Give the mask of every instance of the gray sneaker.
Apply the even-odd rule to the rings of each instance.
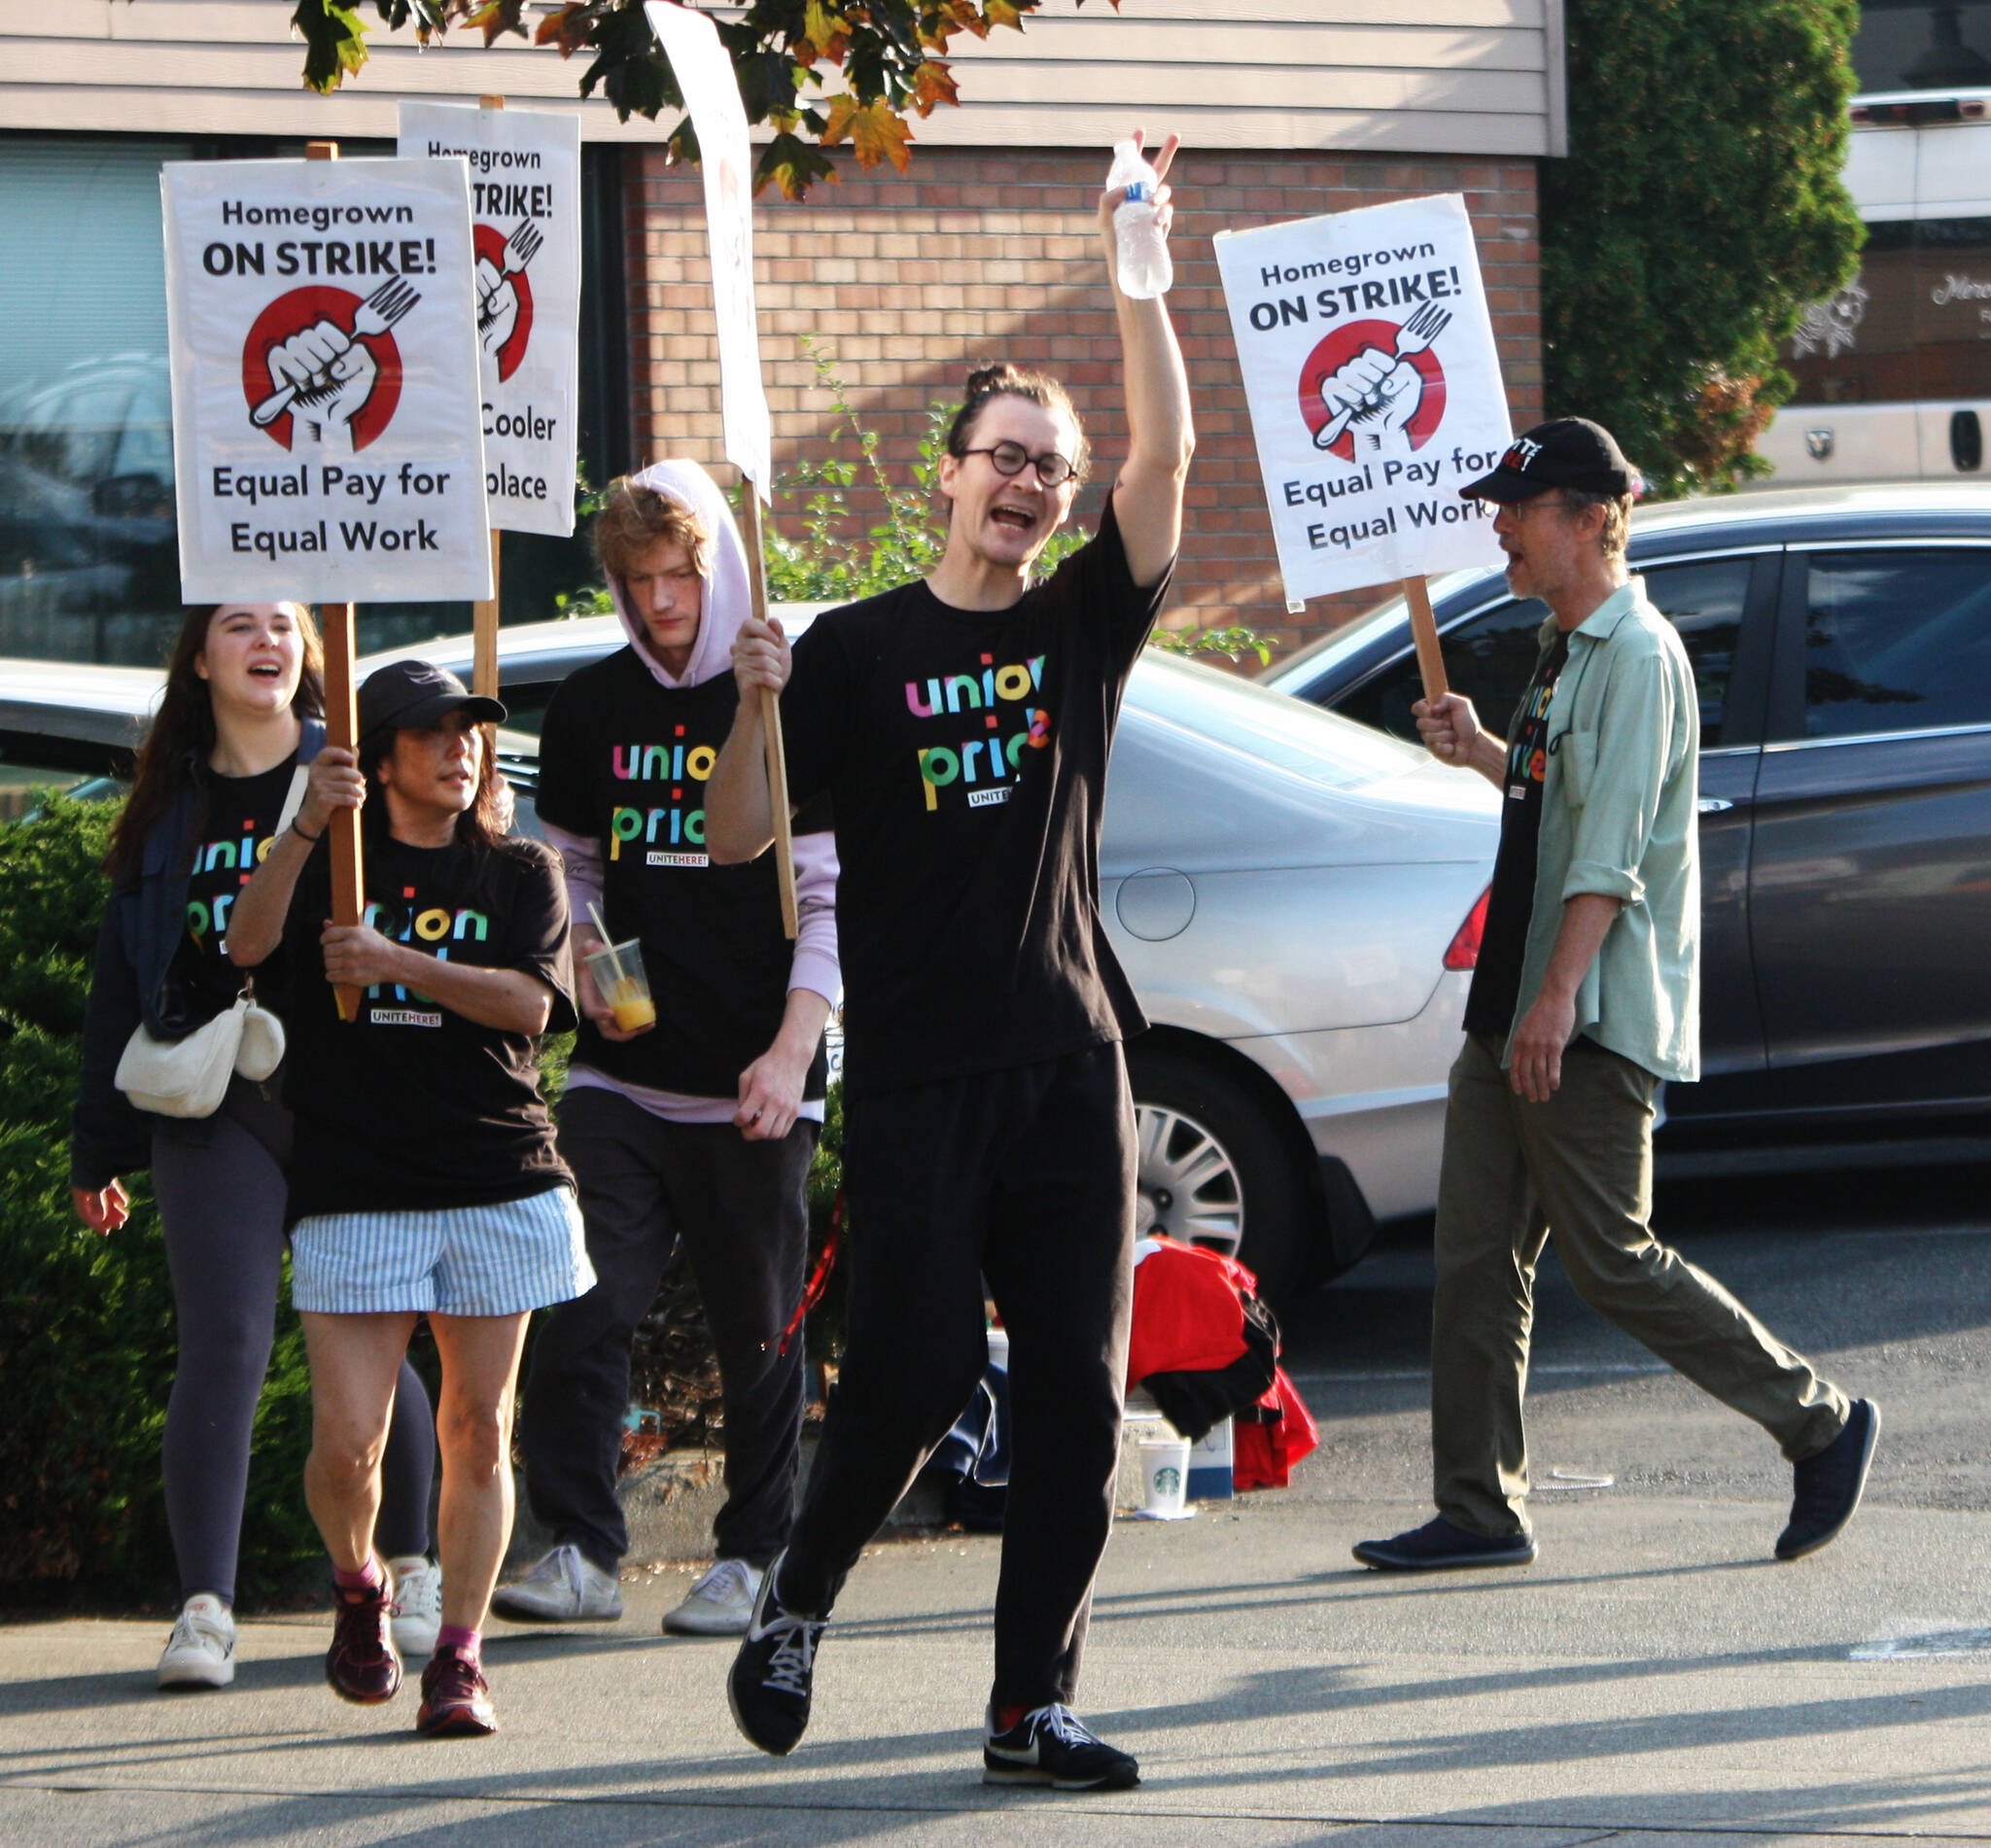
[[[550,1622],[586,1621],[612,1621],[623,1616],[623,1599],[616,1577],[598,1568],[572,1544],[557,1546],[537,1562],[520,1582],[497,1588],[492,1599],[493,1612],[515,1621]]]
[[[230,1610],[213,1593],[199,1593],[188,1599],[172,1630],[157,1668],[157,1685],[161,1690],[217,1689],[230,1685],[234,1676],[235,1628]]]
[[[395,1646],[406,1661],[426,1661],[436,1651],[441,1619],[442,1578],[440,1567],[425,1556],[410,1555],[388,1561],[394,1593],[390,1609],[390,1627]]]
[[[698,1635],[744,1635],[748,1631],[764,1571],[737,1558],[721,1558],[691,1588],[683,1600],[662,1619],[665,1632]]]

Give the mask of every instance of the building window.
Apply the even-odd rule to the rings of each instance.
[[[1961,0],[1951,5],[1930,0],[1862,0],[1860,24],[1852,51],[1858,87],[1863,94],[1910,90],[1949,90],[1991,87],[1991,0]]]
[[[161,138],[0,135],[0,656],[160,666],[180,620],[159,182],[164,160],[301,153],[301,145],[235,144]],[[626,467],[629,446],[621,299],[619,167],[613,149],[584,149],[583,309],[580,441],[584,473],[598,483]],[[571,541],[506,534],[504,620],[539,620],[556,614],[551,596],[594,577],[582,532]],[[362,605],[358,637],[363,651],[409,645],[471,626],[469,604]],[[351,144],[353,156],[392,154],[391,144]]]

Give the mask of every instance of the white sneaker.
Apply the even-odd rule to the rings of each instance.
[[[518,1583],[496,1589],[491,1608],[501,1615],[520,1621],[615,1621],[624,1613],[618,1579],[596,1566],[573,1545],[560,1545],[548,1552]]]
[[[157,1668],[157,1686],[161,1689],[223,1688],[234,1679],[235,1626],[230,1610],[217,1595],[201,1592],[188,1599],[171,1632]]]
[[[691,1588],[684,1599],[662,1619],[665,1632],[701,1635],[747,1634],[765,1570],[737,1558],[721,1558]]]
[[[393,1598],[390,1608],[391,1634],[396,1647],[405,1659],[425,1661],[435,1653],[441,1621],[442,1599],[442,1569],[423,1555],[411,1555],[388,1561],[393,1586]]]

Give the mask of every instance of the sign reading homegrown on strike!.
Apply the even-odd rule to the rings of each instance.
[[[1441,195],[1217,236],[1215,244],[1289,601],[1499,560],[1488,506],[1456,494],[1458,486],[1491,469],[1511,440],[1508,410],[1470,223],[1459,195]]]
[[[481,420],[492,525],[498,529],[564,536],[574,531],[577,419],[577,335],[580,276],[579,185],[580,125],[574,113],[403,102],[400,109],[399,154],[407,158],[464,157],[470,168],[477,328],[482,366]]]
[[[166,163],[162,176],[182,593],[191,602],[292,598],[332,602],[485,598],[491,585],[467,168],[459,161],[387,160]]]

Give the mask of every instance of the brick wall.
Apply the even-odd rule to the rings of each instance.
[[[932,399],[955,401],[968,366],[993,358],[1042,366],[1065,380],[1085,420],[1099,464],[1076,516],[1090,526],[1126,438],[1118,399],[1118,345],[1093,226],[1105,151],[1046,151],[1018,156],[918,148],[908,176],[855,168],[799,206],[765,197],[756,205],[755,261],[762,353],[780,469],[823,452],[830,410],[796,337],[817,333],[832,351],[864,422],[884,435],[887,459],[899,469],[912,455]],[[1214,232],[1438,192],[1464,192],[1473,217],[1517,428],[1540,418],[1541,375],[1535,170],[1529,159],[1486,163],[1364,155],[1190,154],[1176,161],[1175,285],[1169,299],[1190,370],[1198,439],[1184,552],[1167,620],[1172,624],[1244,621],[1288,648],[1375,602],[1370,592],[1313,602],[1300,617],[1286,614],[1246,410],[1210,240]],[[646,148],[632,163],[629,228],[635,432],[639,454],[719,460],[719,394],[699,178]]]

